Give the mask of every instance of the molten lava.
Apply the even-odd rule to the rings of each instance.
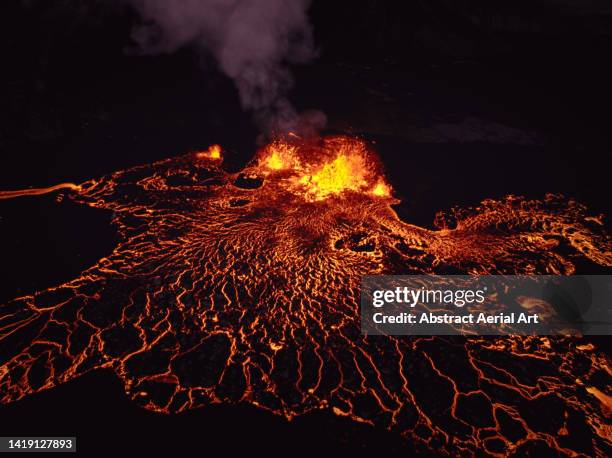
[[[344,137],[328,137],[316,142],[303,142],[298,145],[282,140],[274,142],[260,151],[256,166],[266,169],[264,173],[268,174],[274,171],[284,171],[282,180],[289,191],[302,196],[309,201],[317,201],[325,199],[330,196],[348,192],[359,193],[367,192],[379,196],[390,196],[391,191],[382,174],[382,167],[375,153],[368,148],[361,140]]]
[[[45,188],[32,188],[23,190],[11,191],[0,191],[0,200],[7,199],[11,199],[16,197],[31,196],[42,195],[54,192],[61,189],[65,189],[78,190],[79,186],[73,183],[63,183]]]
[[[8,403],[69,380],[95,368],[112,369],[125,384],[126,393],[143,407],[162,412],[177,412],[216,403],[249,403],[289,418],[319,409],[399,432],[411,443],[427,447],[439,454],[523,454],[551,448],[561,455],[605,455],[610,446],[610,357],[578,337],[408,337],[362,336],[359,324],[359,288],[362,275],[411,273],[526,274],[573,274],[579,265],[612,266],[611,240],[602,229],[601,218],[588,216],[586,207],[552,194],[540,201],[510,196],[503,200],[487,200],[477,207],[438,214],[436,231],[401,222],[391,207],[395,200],[376,153],[362,140],[344,137],[329,137],[314,141],[278,140],[263,148],[243,171],[233,174],[222,169],[220,147],[130,169],[86,182],[70,190],[73,201],[111,211],[121,240],[113,252],[70,282],[10,301],[0,309],[0,399]]]
[[[197,151],[196,156],[199,158],[207,158],[215,160],[219,160],[222,159],[222,150],[221,146],[217,144],[212,144],[207,150],[198,152]]]

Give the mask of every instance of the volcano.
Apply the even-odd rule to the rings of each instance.
[[[359,287],[364,274],[576,274],[582,265],[612,266],[612,246],[601,216],[589,214],[587,207],[558,195],[546,195],[541,201],[509,196],[501,200],[486,200],[476,207],[438,213],[433,230],[401,221],[392,207],[399,202],[384,174],[383,164],[371,145],[360,139],[340,135],[306,140],[290,135],[262,147],[241,171],[232,172],[223,167],[224,153],[220,146],[133,168],[75,185],[59,185],[77,203],[111,211],[120,240],[114,251],[70,282],[7,302],[0,309],[0,399],[7,404],[102,367],[114,372],[124,383],[126,395],[145,408],[170,414],[215,403],[248,403],[290,419],[319,408],[404,435],[408,443],[416,443],[438,453],[475,455],[483,449],[492,454],[521,453],[541,443],[567,456],[582,454],[605,456],[612,439],[609,355],[579,337],[405,337],[361,335],[359,319]],[[2,195],[15,198],[19,191]]]

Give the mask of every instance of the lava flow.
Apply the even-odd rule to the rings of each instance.
[[[17,197],[42,195],[54,192],[61,189],[67,189],[78,190],[79,186],[72,183],[62,183],[60,184],[45,188],[32,188],[23,190],[11,191],[0,191],[0,200],[7,199],[11,199]]]
[[[327,137],[316,140],[280,139],[261,149],[247,166],[237,174],[225,171],[220,147],[122,171],[80,184],[68,192],[73,201],[111,211],[121,240],[113,252],[70,282],[10,301],[0,308],[0,398],[5,404],[64,382],[96,368],[108,368],[121,377],[128,395],[145,408],[170,413],[217,403],[250,403],[290,419],[319,408],[403,434],[408,444],[452,455],[473,455],[483,450],[494,456],[552,448],[562,455],[606,455],[612,440],[609,356],[580,337],[393,337],[360,335],[359,288],[363,274],[574,274],[578,265],[612,266],[611,241],[602,228],[601,217],[588,216],[585,206],[550,194],[540,201],[513,197],[485,201],[477,207],[437,215],[435,231],[401,222],[390,205],[397,203],[377,155],[364,141],[346,137]]]

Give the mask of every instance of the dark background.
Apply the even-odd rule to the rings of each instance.
[[[579,199],[596,213],[610,214],[609,171],[610,134],[612,6],[607,0],[519,0],[315,1],[309,11],[320,56],[313,64],[294,68],[296,84],[290,96],[298,109],[318,108],[329,116],[327,132],[360,134],[376,144],[398,196],[404,200],[398,211],[404,220],[429,227],[436,212],[457,205],[474,205],[484,198],[520,194],[538,198],[551,191]],[[130,30],[138,19],[124,1],[112,0],[8,0],[0,5],[0,189],[46,186],[65,181],[78,182],[119,169],[220,143],[238,164],[249,159],[256,147],[257,131],[241,108],[232,83],[216,70],[213,62],[188,48],[172,55],[142,57],[124,52],[130,45]],[[78,435],[80,451],[114,451],[118,447],[162,452],[176,449],[208,454],[210,450],[276,454],[301,452],[399,452],[403,446],[397,438],[322,412],[289,422],[249,407],[215,407],[172,417],[144,411],[126,399],[119,382],[112,374],[95,373],[0,409],[0,435]],[[116,241],[109,214],[44,197],[0,201],[0,232],[2,239],[0,302],[68,280],[111,250]]]

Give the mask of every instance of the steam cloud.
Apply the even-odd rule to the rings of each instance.
[[[320,112],[297,113],[285,95],[294,83],[287,64],[310,62],[316,55],[313,44],[312,30],[306,13],[311,0],[130,0],[144,22],[134,29],[132,35],[140,51],[147,54],[172,53],[184,46],[192,45],[214,57],[223,73],[230,77],[237,87],[242,107],[252,112],[259,127],[266,133],[310,130],[320,128],[325,124],[325,116]]]

